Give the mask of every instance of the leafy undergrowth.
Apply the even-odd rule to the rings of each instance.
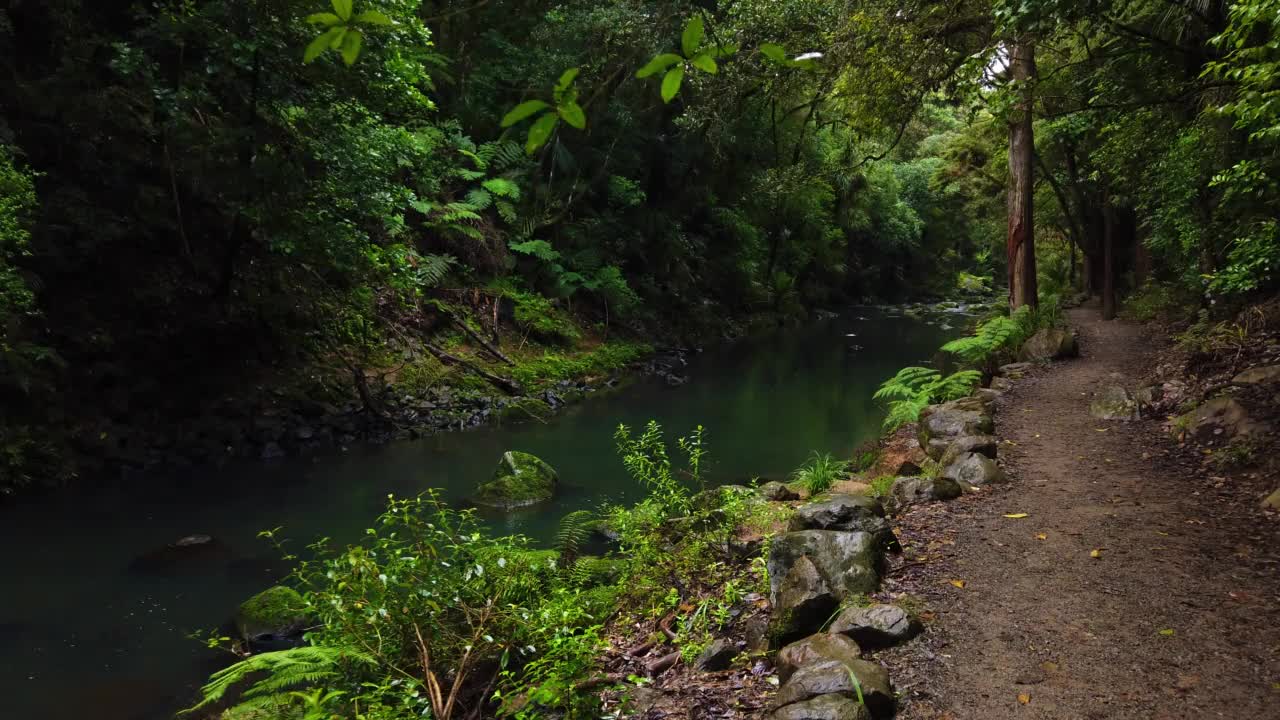
[[[770,536],[783,530],[792,508],[761,499],[752,489],[734,486],[700,491],[705,452],[700,428],[675,443],[687,462],[684,469],[673,468],[661,428],[652,422],[639,434],[620,427],[616,438],[623,465],[650,493],[637,505],[573,513],[563,519],[554,549],[538,549],[522,536],[493,537],[482,530],[472,512],[451,509],[432,494],[412,499],[389,498],[387,509],[359,544],[338,549],[321,540],[313,546],[311,559],[286,558],[298,564],[291,583],[301,591],[316,622],[304,648],[251,656],[213,676],[195,710],[204,713],[234,702],[226,717],[253,718],[265,708],[273,719],[351,717],[385,720],[414,717],[591,717],[660,702],[680,706],[695,701],[751,716],[763,707],[772,689],[767,662],[767,575],[764,558]],[[715,638],[741,639],[750,651],[737,657],[729,671],[694,677],[696,660]],[[585,549],[603,539],[592,534],[613,537],[602,554],[588,555]]]

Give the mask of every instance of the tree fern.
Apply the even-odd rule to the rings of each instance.
[[[237,706],[260,707],[264,705],[286,701],[289,692],[302,687],[311,686],[338,677],[341,664],[375,665],[374,657],[350,647],[305,646],[287,650],[257,654],[213,674],[207,684],[201,688],[202,699],[198,704],[182,712],[183,715],[193,713],[221,701],[233,687],[242,682],[257,677],[241,694],[241,701]]]

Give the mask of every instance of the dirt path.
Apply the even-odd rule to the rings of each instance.
[[[997,433],[1008,442],[1000,450],[1013,482],[991,493],[923,509],[904,518],[901,530],[927,557],[921,566],[903,569],[889,590],[922,596],[934,621],[922,641],[885,655],[903,698],[901,718],[1048,719],[1280,718],[1280,529],[1160,435],[1159,422],[1105,423],[1089,417],[1089,395],[1114,372],[1136,380],[1157,350],[1136,325],[1101,321],[1093,308],[1072,311],[1070,320],[1080,333],[1083,356],[1020,381],[998,410]],[[1025,519],[1004,518],[1004,514],[1028,513]]]

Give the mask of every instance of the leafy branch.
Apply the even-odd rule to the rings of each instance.
[[[334,12],[324,12],[312,14],[306,18],[307,22],[327,28],[324,32],[313,40],[304,51],[304,64],[310,64],[327,50],[338,51],[346,65],[351,67],[358,58],[363,45],[363,33],[362,26],[390,26],[394,24],[388,16],[378,10],[366,10],[353,16],[353,0],[331,0]]]

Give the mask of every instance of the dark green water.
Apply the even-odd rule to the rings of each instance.
[[[184,637],[192,629],[214,627],[227,619],[238,603],[285,571],[256,533],[280,525],[300,546],[320,536],[354,541],[380,510],[387,494],[412,495],[434,486],[459,503],[476,483],[488,478],[502,451],[515,448],[541,456],[559,470],[565,490],[553,503],[511,516],[489,516],[496,530],[545,538],[564,513],[609,501],[626,502],[640,496],[614,456],[612,434],[619,422],[639,427],[652,418],[664,424],[670,438],[703,424],[710,450],[709,478],[714,483],[742,482],[753,477],[782,478],[815,450],[847,457],[857,444],[877,436],[882,412],[870,398],[878,384],[904,364],[926,364],[937,348],[958,331],[867,308],[852,310],[847,317],[720,347],[691,359],[686,386],[671,387],[658,380],[641,381],[576,406],[544,423],[490,428],[330,456],[151,477],[119,489],[74,493],[0,510],[0,559],[6,579],[0,597],[0,690],[7,717],[56,720],[149,720],[168,717],[191,698],[199,681],[222,660]],[[228,552],[205,561],[160,572],[141,573],[129,566],[140,556],[196,532],[217,537]]]

